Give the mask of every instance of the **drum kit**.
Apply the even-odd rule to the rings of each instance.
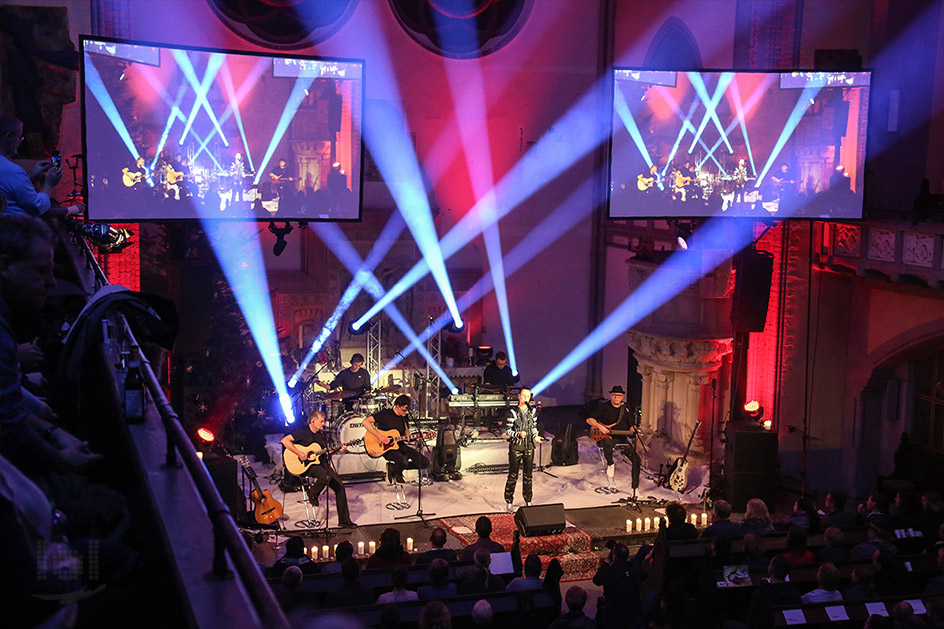
[[[353,454],[367,454],[363,442],[366,430],[362,424],[365,418],[376,412],[392,407],[393,400],[403,389],[394,385],[382,388],[374,389],[364,394],[344,390],[324,392],[315,396],[314,403],[324,411],[326,418],[326,431],[335,434],[338,444],[360,440],[358,444],[347,448],[347,452]]]

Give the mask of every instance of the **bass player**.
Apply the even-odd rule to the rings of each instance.
[[[400,437],[406,437],[409,433],[405,418],[409,413],[412,403],[411,398],[407,395],[400,395],[395,399],[393,408],[377,411],[364,419],[363,425],[367,432],[377,438],[383,446],[394,442],[394,437],[380,431],[396,431]],[[401,440],[396,447],[385,451],[382,456],[393,464],[390,470],[393,482],[404,483],[402,474],[404,469],[425,469],[429,467],[430,461],[426,456]]]
[[[337,472],[330,464],[327,455],[320,457],[319,461],[311,464],[300,476],[313,477],[316,481],[306,487],[309,499],[314,505],[318,506],[318,497],[326,485],[334,491],[336,498],[339,526],[346,529],[358,528],[356,524],[351,520],[344,486]],[[284,437],[281,442],[287,451],[293,452],[303,463],[316,456],[316,451],[307,450],[308,446],[315,444],[323,451],[327,451],[329,446],[326,437],[322,431],[325,423],[325,415],[320,411],[315,411],[310,414],[307,425],[298,429]],[[343,445],[339,451],[346,449]]]
[[[632,462],[632,489],[638,488],[639,484],[641,462],[638,453],[626,441],[625,436],[610,434],[615,431],[621,433],[632,432],[634,439],[638,437],[637,417],[624,405],[625,393],[621,385],[615,385],[610,392],[610,400],[602,403],[595,409],[587,421],[591,428],[591,432],[597,431],[607,436],[599,440],[598,444],[603,450],[607,465],[606,472],[609,487],[615,490],[615,466],[613,458],[613,451],[615,446],[619,445],[624,454]]]

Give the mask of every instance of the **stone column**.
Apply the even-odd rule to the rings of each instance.
[[[709,444],[707,438],[710,425],[712,380],[717,378],[724,356],[732,351],[732,339],[686,339],[658,336],[632,331],[628,331],[628,343],[635,355],[643,384],[642,391],[641,426],[644,432],[664,438],[663,447],[655,451],[651,449],[645,462],[648,468],[658,470],[659,463],[671,463],[669,454],[682,455],[698,420],[703,420],[702,426],[695,434],[690,455],[695,466],[707,463]]]

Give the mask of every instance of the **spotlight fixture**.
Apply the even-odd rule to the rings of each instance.
[[[287,245],[285,237],[293,231],[293,229],[289,222],[285,222],[284,227],[279,228],[274,221],[270,221],[268,227],[269,231],[276,236],[276,241],[273,247],[273,254],[277,257],[281,255]]]
[[[209,444],[215,441],[215,434],[209,429],[205,427],[200,427],[196,432],[197,437],[205,444]]]
[[[357,321],[355,320],[349,323],[348,328],[348,332],[354,336],[358,336],[364,334],[368,331],[369,327],[368,325],[357,326]]]
[[[446,328],[447,332],[451,334],[457,334],[465,329],[465,322],[460,319],[458,323],[453,320]]]
[[[745,417],[750,420],[764,425],[763,417],[764,413],[764,408],[755,400],[751,400],[744,404],[743,408]]]
[[[675,238],[680,248],[684,250],[689,250],[688,242],[692,237],[695,226],[694,222],[690,221],[675,220],[671,222],[675,229],[677,238]]]
[[[483,366],[488,365],[492,357],[493,351],[492,346],[482,345],[476,348],[475,353],[475,362],[476,366]]]

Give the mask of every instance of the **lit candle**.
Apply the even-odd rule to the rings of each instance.
[[[650,531],[652,523],[651,518],[647,517],[644,520],[644,530],[646,531]]]
[[[697,526],[697,514],[693,514],[695,513],[691,514],[691,523],[693,526]]]
[[[414,549],[414,541],[412,537],[408,537],[407,540],[407,551],[411,553]]]
[[[329,558],[329,546],[327,545],[323,545],[322,548],[322,559],[324,560],[328,560]]]
[[[669,525],[668,517],[666,516],[667,517],[663,517],[662,520],[664,523],[664,525],[663,526],[667,528]]]
[[[363,541],[359,541],[358,544],[358,555],[364,555],[365,549],[365,544]]]
[[[643,523],[642,518],[637,518],[636,521],[635,525],[636,531],[641,532],[643,529]]]
[[[339,545],[335,544],[333,548],[333,555],[336,559],[336,554],[337,546]]]
[[[707,527],[708,525],[708,517],[707,513],[703,512],[701,515],[701,523],[702,527]]]
[[[370,541],[369,542],[369,552],[372,556],[376,551],[376,542],[372,540]]]
[[[312,546],[310,550],[310,558],[313,560],[317,560],[318,557],[317,546]]]
[[[626,522],[626,532],[628,533],[632,533],[633,531],[633,522],[631,519],[627,519]]]

